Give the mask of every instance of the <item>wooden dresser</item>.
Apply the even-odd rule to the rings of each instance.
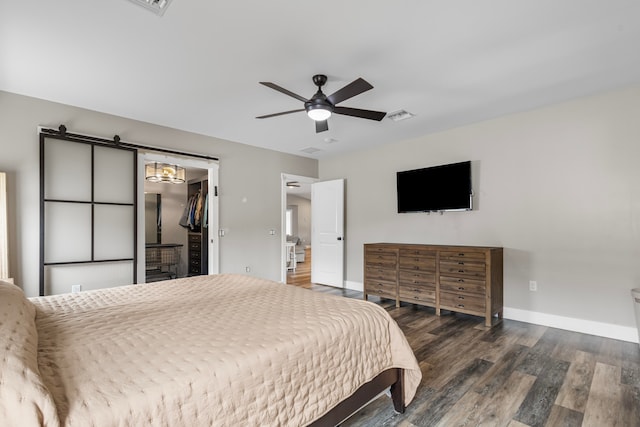
[[[491,326],[494,314],[501,320],[503,311],[503,248],[497,247],[456,246],[411,244],[376,243],[364,245],[364,299],[371,295],[395,300],[398,307],[401,302],[409,302],[426,306],[434,307],[438,316],[442,309],[485,317],[485,326]]]

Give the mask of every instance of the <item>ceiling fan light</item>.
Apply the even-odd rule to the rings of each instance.
[[[323,121],[328,119],[331,115],[332,114],[330,110],[324,108],[318,107],[316,108],[312,108],[307,111],[308,116],[313,120],[316,121]]]

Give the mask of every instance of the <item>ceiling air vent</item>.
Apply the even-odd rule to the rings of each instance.
[[[171,0],[130,0],[131,2],[139,5],[143,7],[148,10],[150,10],[159,15],[162,16],[167,8],[171,2]]]
[[[309,147],[299,151],[309,154],[313,154],[317,152],[322,151],[323,150],[313,147]]]
[[[395,122],[396,122],[408,119],[414,117],[415,115],[411,113],[404,110],[399,110],[388,114],[387,117],[388,118]]]

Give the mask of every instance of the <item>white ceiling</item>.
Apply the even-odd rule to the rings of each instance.
[[[127,0],[66,0],[48,1],[0,0],[0,89],[252,145],[317,158],[414,137],[449,128],[594,93],[640,81],[640,0],[442,0],[352,1],[251,0],[245,1],[173,0],[162,18]],[[329,94],[361,76],[375,88],[339,105],[392,112],[403,108],[415,114],[413,119],[397,123],[385,118],[380,122],[335,115],[329,119],[330,130],[316,135],[313,123],[303,112],[258,121],[255,116],[301,108],[301,102],[258,84],[259,80],[273,82],[307,98],[316,92],[310,77],[321,72],[330,77],[324,92]],[[310,156],[300,150],[313,147],[322,150]]]

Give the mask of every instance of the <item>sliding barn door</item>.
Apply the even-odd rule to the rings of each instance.
[[[137,231],[136,208],[137,150],[103,142],[64,135],[52,135],[40,134],[41,162],[41,200],[40,295],[47,295],[136,283],[136,235]]]

